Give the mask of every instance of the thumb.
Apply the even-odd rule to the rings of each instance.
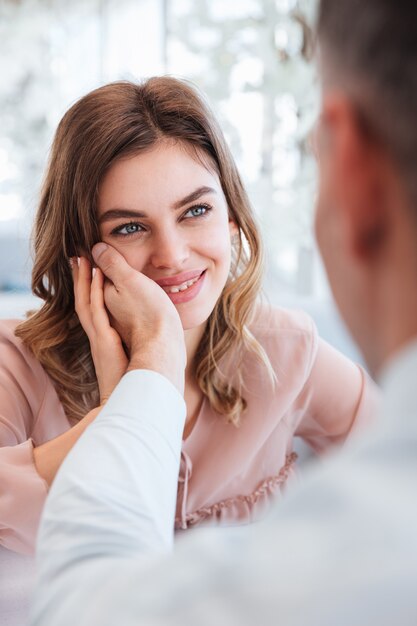
[[[130,277],[132,270],[131,266],[126,261],[122,255],[116,250],[110,246],[102,242],[100,242],[92,248],[92,255],[96,264],[107,278],[112,282],[117,289],[124,281]]]

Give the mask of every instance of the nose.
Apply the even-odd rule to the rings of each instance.
[[[170,230],[157,233],[153,240],[152,248],[149,260],[151,265],[156,269],[168,269],[181,270],[189,257],[189,246],[186,237],[177,231]]]

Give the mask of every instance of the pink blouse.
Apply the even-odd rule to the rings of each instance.
[[[245,385],[244,396],[248,404],[239,428],[225,422],[225,418],[214,411],[205,398],[192,432],[183,443],[178,489],[176,529],[185,529],[198,524],[238,524],[247,523],[264,515],[293,472],[296,455],[292,448],[294,435],[302,436],[319,454],[333,444],[340,444],[353,432],[366,426],[375,415],[378,396],[376,388],[364,371],[320,339],[312,320],[304,313],[261,306],[251,330],[268,355],[277,378],[275,385],[271,384],[264,367],[251,353],[244,362],[241,371]],[[33,448],[65,432],[70,425],[50,379],[36,359],[14,334],[17,321],[0,321],[0,544],[9,549],[28,554],[33,553],[38,525],[48,488],[34,467]],[[223,369],[232,381],[235,374],[232,366],[224,362]]]

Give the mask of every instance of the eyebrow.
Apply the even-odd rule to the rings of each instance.
[[[103,213],[99,219],[99,224],[119,218],[146,218],[147,214],[146,213],[125,208],[113,208]],[[217,193],[213,187],[203,186],[198,188],[180,200],[176,201],[172,206],[173,210],[177,210],[188,204],[197,200],[204,195]]]
[[[208,194],[216,194],[216,190],[213,188],[207,186],[203,186],[198,188],[182,199],[174,203],[173,207],[175,211],[176,210],[188,204],[197,200],[202,196]]]

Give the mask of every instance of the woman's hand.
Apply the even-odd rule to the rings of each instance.
[[[128,360],[119,335],[110,324],[109,317],[104,302],[104,275],[98,267],[93,273],[89,261],[81,256],[78,264],[76,259],[72,259],[72,267],[74,287],[75,309],[81,324],[87,335],[89,340],[99,388],[100,398],[100,405],[104,404],[126,371],[128,364]]]

